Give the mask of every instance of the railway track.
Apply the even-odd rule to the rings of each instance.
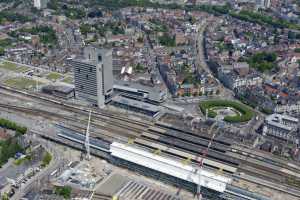
[[[117,140],[117,141],[121,140],[122,141],[128,141],[128,138],[133,138],[138,136],[135,134],[131,134],[124,132],[120,133],[119,131],[118,134],[114,128],[98,125],[97,126],[97,130],[95,130],[94,124],[91,124],[90,131],[90,133],[91,137],[103,139],[112,142]],[[73,124],[71,125],[64,125],[63,127],[70,130],[75,132],[84,134],[86,130],[87,129],[83,127],[78,125]],[[121,136],[122,138],[122,139],[120,138]]]
[[[124,121],[120,121],[115,118],[111,120],[110,118],[96,114],[90,125],[96,130],[92,132],[92,137],[102,137],[118,140],[123,136],[123,140],[127,140],[124,138],[137,138],[147,128],[143,125],[137,124],[132,125],[127,123],[128,120]],[[40,116],[50,119],[63,120],[68,122],[68,123],[72,122],[72,126],[75,131],[79,132],[84,133],[85,130],[83,126],[77,125],[80,124],[84,125],[87,124],[87,114],[85,111],[83,114],[86,118],[85,120],[69,116],[64,115],[57,113],[35,108],[30,108],[0,103],[0,108],[13,109],[21,112],[30,113],[33,115]],[[168,139],[159,134],[155,134],[158,136],[157,139],[160,138],[165,142],[170,142],[172,143],[167,145],[175,146],[174,142],[180,146],[176,147],[180,149],[182,145],[185,144],[185,148],[188,148],[188,150],[196,144],[190,143],[187,144],[188,141],[175,142],[182,137],[172,136],[172,139],[168,133]],[[259,164],[259,168],[264,171],[268,171],[269,168]],[[286,174],[282,171],[276,170],[275,173],[280,175]],[[202,144],[197,144],[203,146],[199,149],[205,149],[207,142],[205,142]],[[223,155],[223,152],[216,152],[214,151],[210,153],[217,153]],[[220,144],[222,147],[226,147],[226,145]],[[245,168],[244,171],[251,171]],[[255,158],[250,157],[252,161]],[[148,128],[153,131],[153,128]],[[241,160],[246,160],[242,158]],[[243,168],[240,169],[243,171]],[[261,160],[257,160],[261,162]],[[102,124],[105,123],[105,125]],[[248,160],[249,163],[249,157]]]
[[[285,180],[284,176],[283,176],[266,171],[265,170],[257,169],[256,168],[251,166],[244,165],[239,167],[239,173],[243,173],[254,176],[254,177],[258,177],[263,179],[268,180],[272,182],[283,183]]]
[[[66,116],[64,116],[60,114],[52,112],[39,109],[35,109],[19,106],[12,105],[0,103],[0,108],[5,108],[11,110],[15,110],[21,112],[23,112],[29,114],[33,114],[44,117],[50,119],[55,119],[59,118],[61,119],[74,121],[74,118]],[[78,123],[78,120],[77,121]]]
[[[104,136],[109,136],[115,138],[119,138],[120,135],[125,137],[128,138],[134,138],[138,136],[143,131],[142,127],[137,127],[136,125],[132,126],[129,125],[123,122],[118,121],[118,122],[115,120],[105,119],[98,116],[97,118],[92,120],[91,122],[91,126],[95,129],[95,131],[92,136],[98,137],[102,135],[103,133],[104,132],[100,130],[107,130],[105,131],[112,133]],[[85,120],[81,120],[77,118],[64,115],[40,109],[36,109],[23,107],[20,106],[10,105],[0,103],[0,108],[5,108],[10,110],[14,110],[37,116],[41,116],[45,118],[55,120],[64,121],[68,123],[72,122],[72,126],[74,126],[77,131],[84,133],[86,128],[82,128],[84,127],[78,125],[78,124],[82,124],[83,125],[87,124],[87,115]]]
[[[283,160],[273,155],[267,154],[254,150],[249,149],[245,147],[240,147],[239,145],[235,145],[233,146],[232,147],[231,152],[234,152],[235,154],[239,154],[240,157],[244,159],[242,160],[248,160],[252,162],[253,162],[256,160],[258,160],[261,164],[262,162],[266,163],[267,167],[271,167],[277,170],[281,168],[284,168],[292,171],[299,172],[300,172],[300,167],[295,163],[291,161],[287,160]]]
[[[282,184],[286,183],[285,177],[294,177],[298,179],[300,170],[299,170],[298,166],[295,166],[291,163],[283,163],[283,161],[279,159],[274,159],[261,152],[259,153],[250,149],[244,148],[238,148],[236,144],[232,145],[221,142],[223,141],[214,140],[215,144],[211,146],[217,148],[215,149],[212,148],[208,154],[207,158],[218,159],[214,161],[223,161],[223,163],[232,159],[237,161],[237,173],[242,173],[256,177],[262,178],[272,183],[277,183]],[[160,141],[161,139],[164,144],[166,142],[163,137],[172,135],[173,140],[169,139],[168,146],[175,147],[180,150],[193,154],[193,149],[195,150],[200,149],[206,146],[208,139],[203,137],[196,140],[191,140],[194,142],[189,142],[190,145],[184,144],[196,136],[194,133],[190,133],[187,131],[182,130],[182,134],[167,133],[161,130],[156,130],[153,132],[161,137],[157,137],[152,136],[149,138],[145,137],[146,140],[149,140],[153,143],[157,144],[161,144]],[[165,130],[169,128],[173,130],[181,131],[180,128],[170,127],[166,124],[162,124],[156,123],[159,127],[161,129]],[[184,134],[190,135],[191,138],[183,137]],[[176,142],[176,139],[180,139],[182,142]],[[222,150],[227,151],[223,154]],[[218,149],[222,151],[213,151]],[[214,166],[218,166],[215,163]],[[258,181],[257,184],[261,184]]]
[[[93,196],[93,198],[91,199],[96,200],[111,200],[112,198],[112,196],[104,194],[98,193],[94,193]]]
[[[143,120],[144,121],[139,121],[130,119],[122,114],[118,113],[112,113],[110,110],[109,112],[104,110],[96,109],[92,109],[88,107],[73,105],[64,101],[59,101],[61,100],[54,99],[48,96],[41,95],[37,96],[37,95],[22,91],[3,86],[0,85],[0,94],[9,95],[13,96],[11,97],[16,97],[16,94],[30,98],[34,100],[37,100],[41,102],[51,104],[50,106],[56,105],[56,107],[61,108],[64,110],[70,111],[75,113],[84,115],[88,115],[89,111],[92,110],[92,112],[93,116],[98,117],[106,117],[111,120],[118,120],[122,121],[139,126],[143,127],[147,127],[154,124],[151,123],[151,122]],[[18,98],[22,98],[19,95]]]
[[[120,139],[120,136],[127,138],[139,138],[141,133],[144,131],[154,127],[162,129],[172,129],[172,127],[166,127],[162,125],[151,123],[153,122],[132,120],[125,117],[119,114],[111,113],[107,113],[109,111],[92,109],[93,118],[91,125],[96,131],[91,131],[93,137],[101,137],[110,138],[111,140]],[[83,132],[85,128],[75,124],[87,124],[88,113],[90,108],[73,105],[65,102],[43,96],[36,96],[36,95],[0,86],[0,94],[10,95],[15,98],[15,91],[18,95],[25,96],[33,101],[48,105],[49,107],[54,106],[58,108],[80,116],[82,118],[80,119],[73,116],[69,116],[49,111],[36,108],[30,108],[0,103],[0,108],[11,109],[16,111],[29,113],[33,115],[36,115],[51,119],[62,120],[73,124],[73,129],[78,132]],[[224,157],[225,162],[231,159],[244,161],[243,164],[251,163],[248,160],[255,160],[259,161],[257,164],[260,170],[258,171],[251,167],[244,167],[244,172],[248,174],[252,174],[259,177],[269,178],[274,181],[280,181],[280,175],[287,174],[286,171],[282,171],[285,165],[281,165],[281,169],[268,167],[272,164],[265,162],[261,159],[249,156],[246,160],[245,155],[240,158],[231,155],[239,153],[231,151],[231,154],[227,154],[223,152],[216,152],[219,148],[226,150],[230,149],[231,144],[222,141],[214,140],[215,144],[213,146],[215,149],[213,156],[218,154]],[[158,140],[164,139],[161,141],[168,146],[176,147],[180,151],[183,147],[187,150],[199,154],[199,145],[205,149],[205,146],[209,143],[205,140],[209,139],[202,136],[196,136],[203,137],[201,141],[195,141],[191,143],[190,141],[178,141],[183,139],[181,135],[168,134],[162,133],[157,133],[158,138],[149,138],[153,142],[159,144]],[[268,172],[273,170],[277,171],[275,176],[272,178],[270,173],[263,175],[264,171]],[[178,130],[185,134],[190,134],[183,130]],[[242,154],[247,152],[240,150]],[[243,171],[243,165],[239,171]],[[290,169],[292,167],[286,167],[286,169]],[[104,130],[102,132],[96,130]]]

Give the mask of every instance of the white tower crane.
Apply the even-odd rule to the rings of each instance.
[[[86,131],[85,145],[86,151],[86,159],[89,160],[90,160],[91,157],[90,152],[90,138],[89,140],[90,136],[89,129],[90,129],[90,125],[91,115],[92,111],[90,110],[89,114],[88,123]]]
[[[201,174],[202,169],[203,171],[204,159],[206,159],[208,153],[216,135],[220,128],[218,125],[219,123],[219,121],[215,121],[210,128],[208,134],[212,136],[211,137],[208,144],[207,148],[203,150],[201,154],[199,154],[196,158],[197,163],[198,161],[198,165],[196,169],[193,173],[196,174],[198,174],[198,178],[199,184],[197,185],[197,189],[196,193],[197,197],[197,200],[201,200],[202,199],[201,186],[200,184],[202,172]],[[217,125],[217,128],[213,135],[211,135],[211,134],[213,130]],[[178,196],[182,188],[180,187],[177,192],[177,194]]]
[[[201,176],[201,172],[203,168],[204,163],[204,159],[206,159],[208,153],[215,137],[220,127],[217,127],[217,129],[211,137],[207,147],[202,153],[202,155],[201,157],[200,153],[196,159],[198,162],[198,169],[196,169],[195,174],[197,174],[197,172],[200,172],[198,178],[199,178],[199,182],[200,184]],[[201,186],[199,183],[197,186],[197,194],[198,200],[201,200],[202,198],[201,190]],[[218,121],[215,121],[213,125],[211,126],[209,131],[208,134],[211,135],[213,129],[217,126],[218,126]]]

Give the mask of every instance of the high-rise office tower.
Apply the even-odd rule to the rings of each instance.
[[[47,6],[48,0],[34,0],[34,7],[40,10],[41,9],[47,8]]]
[[[271,7],[271,0],[257,0],[257,5],[259,8],[263,8],[266,9]]]
[[[72,59],[70,62],[73,67],[75,83],[75,87],[76,97],[83,98],[96,105],[99,107],[104,107],[106,101],[112,93],[113,87],[112,59],[112,51],[107,49],[102,49],[90,46],[89,46],[84,49],[84,58],[80,59]]]
[[[264,0],[264,7],[266,8],[270,8],[271,6],[271,0]]]

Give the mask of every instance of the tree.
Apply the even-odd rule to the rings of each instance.
[[[54,10],[58,10],[59,9],[58,0],[51,0],[47,3],[47,7],[50,9]]]
[[[43,43],[49,45],[53,45],[57,43],[57,37],[55,32],[53,28],[49,26],[35,26],[35,27],[27,29],[21,29],[18,31],[25,33],[29,33],[33,35],[39,35],[39,36],[41,43]]]
[[[72,188],[69,186],[64,186],[62,187],[56,187],[55,189],[55,193],[60,196],[64,197],[66,199],[70,199],[71,197]]]
[[[5,49],[4,48],[0,48],[0,56],[6,55],[5,54]]]
[[[102,17],[103,15],[101,11],[97,9],[97,10],[92,11],[88,13],[88,16],[89,18]]]
[[[4,193],[1,199],[4,200],[9,200],[8,194],[6,193]]]
[[[85,17],[86,15],[85,11],[81,9],[74,8],[70,8],[66,7],[64,10],[64,12],[65,16],[71,19],[81,19]]]
[[[135,67],[135,70],[138,72],[140,72],[144,70],[144,66],[142,64],[138,63]]]
[[[179,5],[175,4],[169,4],[165,5],[153,2],[149,0],[102,0],[100,1],[95,1],[98,5],[102,6],[111,10],[112,9],[117,9],[125,7],[129,7],[133,6],[144,7],[163,8],[165,8],[172,9],[181,8]]]
[[[12,45],[12,40],[10,39],[4,39],[0,40],[0,47],[4,48],[8,47]]]
[[[31,20],[30,19],[30,18],[26,16],[21,15],[21,14],[9,11],[1,11],[0,14],[0,23],[2,23],[6,21],[14,22],[17,21],[24,23]]]
[[[291,31],[289,31],[288,34],[288,39],[292,40],[296,39],[296,33]]]
[[[52,159],[52,155],[48,152],[47,151],[43,158],[42,163],[42,167],[47,167],[45,166],[49,165],[49,163],[50,163]]]
[[[143,43],[144,42],[144,38],[142,37],[140,37],[136,40],[140,43]]]
[[[165,33],[163,35],[158,38],[159,39],[159,43],[164,46],[171,47],[172,47],[176,46],[175,39],[174,37],[169,36],[169,34]]]
[[[190,16],[189,20],[191,24],[195,24],[197,20],[196,19],[194,16]]]
[[[255,68],[262,72],[269,70],[270,70],[275,67],[276,67],[276,63],[275,62],[277,59],[277,55],[276,53],[260,52],[251,56],[248,60],[248,64],[253,68]]]
[[[90,32],[91,32],[91,27],[92,29],[91,25],[87,24],[81,24],[80,27],[80,32],[84,35],[85,35]]]
[[[9,138],[8,140],[4,141],[0,141],[0,166],[1,166],[8,161],[8,159],[12,157],[18,152],[22,152],[25,150],[16,142],[15,138]]]

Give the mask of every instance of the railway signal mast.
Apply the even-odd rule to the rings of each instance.
[[[90,109],[88,123],[86,131],[85,145],[86,153],[86,160],[90,160],[91,159],[90,150],[90,135],[89,131],[90,127],[91,113],[92,112]]]

